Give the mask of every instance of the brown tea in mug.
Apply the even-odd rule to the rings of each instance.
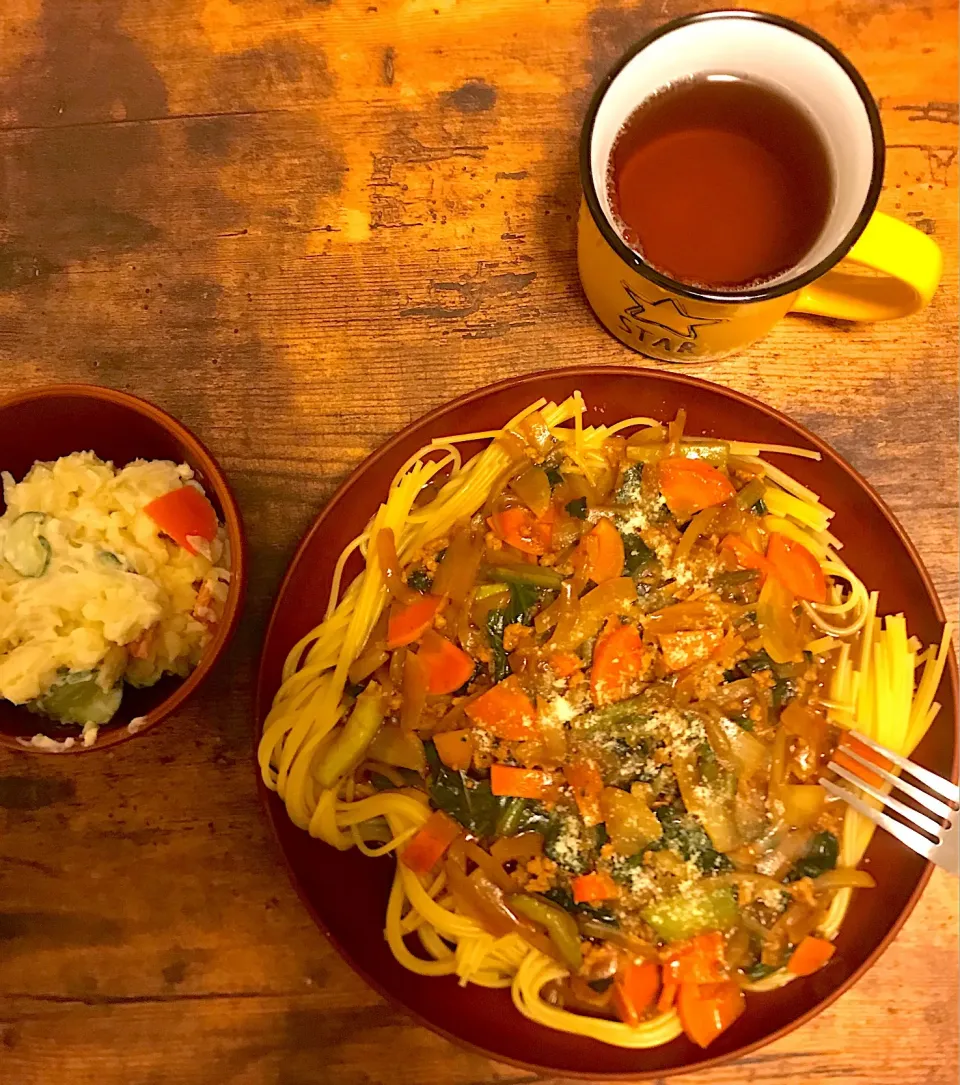
[[[824,228],[833,200],[833,174],[829,154],[815,125],[802,108],[769,85],[734,75],[706,75],[671,85],[648,99],[630,116],[615,139],[608,176],[609,198],[622,238],[655,269],[685,284],[721,291],[757,286],[796,266],[812,248]]]

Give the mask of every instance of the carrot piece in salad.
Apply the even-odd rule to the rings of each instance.
[[[400,860],[409,869],[416,873],[423,874],[430,871],[462,831],[461,826],[444,812],[437,810],[430,815],[422,826],[400,853]]]
[[[564,778],[573,792],[579,811],[584,822],[589,827],[597,826],[603,819],[600,802],[600,797],[604,786],[602,777],[596,765],[589,761],[584,761],[566,766],[563,770]]]
[[[807,976],[817,971],[831,959],[835,952],[835,947],[831,942],[808,934],[798,945],[791,956],[787,964],[787,970],[796,976]]]
[[[488,520],[489,525],[497,536],[514,548],[526,554],[541,555],[547,552],[550,548],[555,511],[551,507],[543,518],[538,518],[525,506],[511,506],[493,514]]]
[[[802,544],[779,533],[772,533],[769,538],[766,557],[772,570],[783,585],[797,597],[813,602],[825,603],[827,598],[827,586],[825,576],[815,555]]]
[[[491,792],[495,795],[542,800],[551,798],[555,790],[552,778],[547,774],[538,770],[517,767],[494,763],[490,769],[490,778]]]
[[[622,535],[608,518],[601,518],[589,533],[581,539],[573,558],[574,565],[587,580],[591,580],[598,584],[622,576],[625,559],[625,551]]]
[[[531,737],[537,729],[537,715],[534,705],[521,687],[515,676],[509,676],[463,708],[465,713],[473,723],[496,736],[508,740],[520,740]]]
[[[677,1003],[682,1026],[688,1037],[702,1048],[706,1047],[737,1020],[745,1008],[744,996],[738,984],[734,980],[720,983],[703,985],[692,983],[680,984]]]
[[[654,1005],[660,986],[660,970],[658,965],[651,961],[630,961],[620,972],[614,981],[613,1002],[621,1021],[634,1027],[639,1025],[643,1014]]]
[[[443,601],[439,596],[427,594],[406,605],[394,603],[391,609],[388,625],[386,648],[393,649],[408,645],[418,640],[432,625],[433,621]]]
[[[610,626],[598,639],[595,646],[590,678],[592,695],[596,705],[601,706],[622,700],[630,694],[633,686],[643,673],[646,657],[638,628],[631,624]]]
[[[463,686],[473,675],[475,668],[474,661],[461,649],[446,638],[431,629],[424,633],[418,657],[426,668],[428,693],[435,695],[451,693]]]
[[[615,899],[618,895],[618,890],[616,884],[610,876],[599,871],[578,876],[572,880],[571,887],[575,903],[588,903]]]
[[[671,513],[681,522],[687,520],[697,512],[709,507],[723,503],[736,495],[737,491],[730,479],[715,467],[701,460],[678,457],[661,460],[658,466],[660,490]]]
[[[199,552],[189,539],[202,539],[209,542],[216,538],[218,522],[215,510],[205,495],[192,486],[185,485],[148,503],[143,511],[154,521],[161,531],[190,553],[196,556]]]

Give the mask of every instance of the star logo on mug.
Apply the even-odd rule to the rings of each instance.
[[[689,313],[672,296],[652,301],[640,296],[625,283],[624,288],[633,305],[623,310],[621,321],[626,330],[636,330],[630,325],[640,325],[651,329],[659,329],[688,342],[696,341],[698,328],[724,323],[723,318],[710,318],[698,317]]]

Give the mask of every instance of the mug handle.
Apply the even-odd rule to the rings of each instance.
[[[843,263],[849,262],[879,274],[859,274],[838,269],[829,271],[801,291],[791,311],[854,321],[876,321],[894,319],[911,315],[929,303],[939,283],[942,267],[942,254],[937,244],[921,231],[881,212],[875,212],[861,236],[848,253]]]

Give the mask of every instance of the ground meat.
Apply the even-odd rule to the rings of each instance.
[[[513,652],[522,641],[532,636],[533,630],[529,627],[519,623],[514,623],[509,625],[504,629],[503,638],[503,645],[506,652],[509,653]]]
[[[759,690],[764,691],[772,688],[775,683],[774,677],[769,669],[767,669],[753,672],[752,677]]]
[[[527,864],[525,868],[529,878],[524,887],[527,892],[544,892],[550,889],[556,880],[557,864],[547,857],[536,857]]]

